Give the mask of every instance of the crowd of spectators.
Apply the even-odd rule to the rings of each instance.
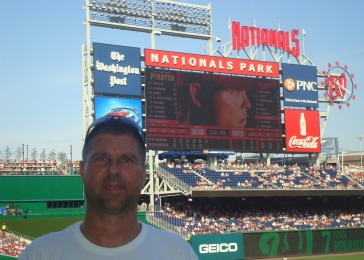
[[[158,221],[171,224],[176,232],[182,234],[187,233],[191,235],[220,233],[222,234],[242,231],[246,232],[312,229],[339,228],[364,227],[364,210],[361,202],[345,208],[347,202],[337,203],[339,207],[320,206],[295,208],[295,204],[299,205],[302,202],[295,202],[292,197],[292,202],[285,207],[269,208],[259,205],[247,208],[239,205],[239,201],[231,199],[219,204],[199,201],[194,207],[181,202],[165,203],[161,212],[155,213]],[[198,165],[185,163],[180,165],[169,164],[167,168],[181,168],[186,175],[195,174],[204,178],[203,185],[196,184],[193,189],[209,189],[213,188],[226,189],[345,189],[364,189],[364,173],[362,169],[346,168],[344,172],[339,171],[335,166],[320,167],[294,164],[281,166],[276,164],[268,166],[261,163],[254,164],[250,163],[233,163],[220,163],[212,169],[203,163]],[[280,204],[284,200],[280,199]]]
[[[12,256],[13,257],[18,257],[26,247],[28,244],[28,242],[22,238],[16,235],[9,232],[4,231],[0,233],[0,255]]]
[[[363,171],[353,173],[349,171],[342,173],[333,166],[326,167],[306,166],[297,164],[280,166],[276,164],[268,166],[260,163],[256,164],[236,163],[221,164],[217,165],[216,170],[211,169],[207,169],[206,165],[201,163],[197,164],[186,163],[181,164],[167,163],[167,169],[180,169],[184,173],[192,175],[195,174],[204,179],[191,186],[195,189],[245,189],[249,188],[260,189],[362,189],[364,186],[364,175]]]
[[[364,171],[356,170],[358,169],[354,169],[352,170],[348,170],[347,173],[351,178],[355,180],[359,183],[364,186]]]
[[[79,174],[79,162],[77,161],[70,163],[69,162],[63,165],[56,160],[50,161],[52,160],[15,160],[11,159],[7,160],[0,158],[0,175],[62,175],[68,173],[75,174]]]
[[[218,204],[207,202],[196,204],[192,206],[179,202],[169,203],[165,203],[162,212],[156,213],[159,218],[167,222],[174,224],[174,229],[179,233],[187,232],[191,235],[206,234],[224,234],[236,232],[277,231],[336,228],[353,228],[364,227],[364,208],[326,207],[306,207],[298,208],[293,205],[290,207],[274,209],[273,208],[253,207],[244,208],[239,206],[239,202],[232,200],[235,206],[228,202]]]
[[[3,206],[0,205],[0,215],[21,215],[23,214],[23,210],[16,205],[17,204],[11,203],[13,204],[6,204]]]

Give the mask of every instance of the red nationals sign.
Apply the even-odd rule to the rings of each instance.
[[[145,61],[145,66],[187,70],[233,74],[279,78],[279,67],[278,63],[272,62],[237,59],[214,56],[190,54],[186,53],[174,52],[149,49],[144,49]]]
[[[311,153],[317,153],[321,152],[320,127],[319,112],[311,110],[300,110],[286,109],[284,112],[285,119],[286,139],[286,152]]]

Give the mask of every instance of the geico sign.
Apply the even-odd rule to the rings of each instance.
[[[201,244],[199,247],[199,251],[201,254],[212,253],[219,253],[219,252],[223,253],[232,252],[236,252],[238,251],[238,247],[237,243],[222,243],[218,244]]]

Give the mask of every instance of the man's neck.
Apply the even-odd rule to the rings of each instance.
[[[137,215],[133,216],[127,215],[109,215],[105,214],[101,215],[87,214],[87,212],[84,221],[80,227],[81,233],[91,242],[99,246],[106,247],[116,247],[124,245],[130,242],[137,237],[141,230],[141,225],[137,219]]]

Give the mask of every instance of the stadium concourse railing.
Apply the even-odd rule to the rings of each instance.
[[[171,184],[181,191],[182,191],[182,193],[186,195],[191,193],[192,189],[192,187],[184,182],[180,179],[175,176],[168,171],[161,167],[158,167],[157,170],[157,175],[161,177],[165,180],[166,180]]]
[[[190,232],[179,227],[177,223],[173,223],[169,217],[164,216],[162,212],[161,211],[159,215],[158,212],[148,212],[146,215],[146,220],[150,223],[159,228],[163,230],[170,231],[178,234],[187,240],[190,240],[191,236],[191,232]]]

